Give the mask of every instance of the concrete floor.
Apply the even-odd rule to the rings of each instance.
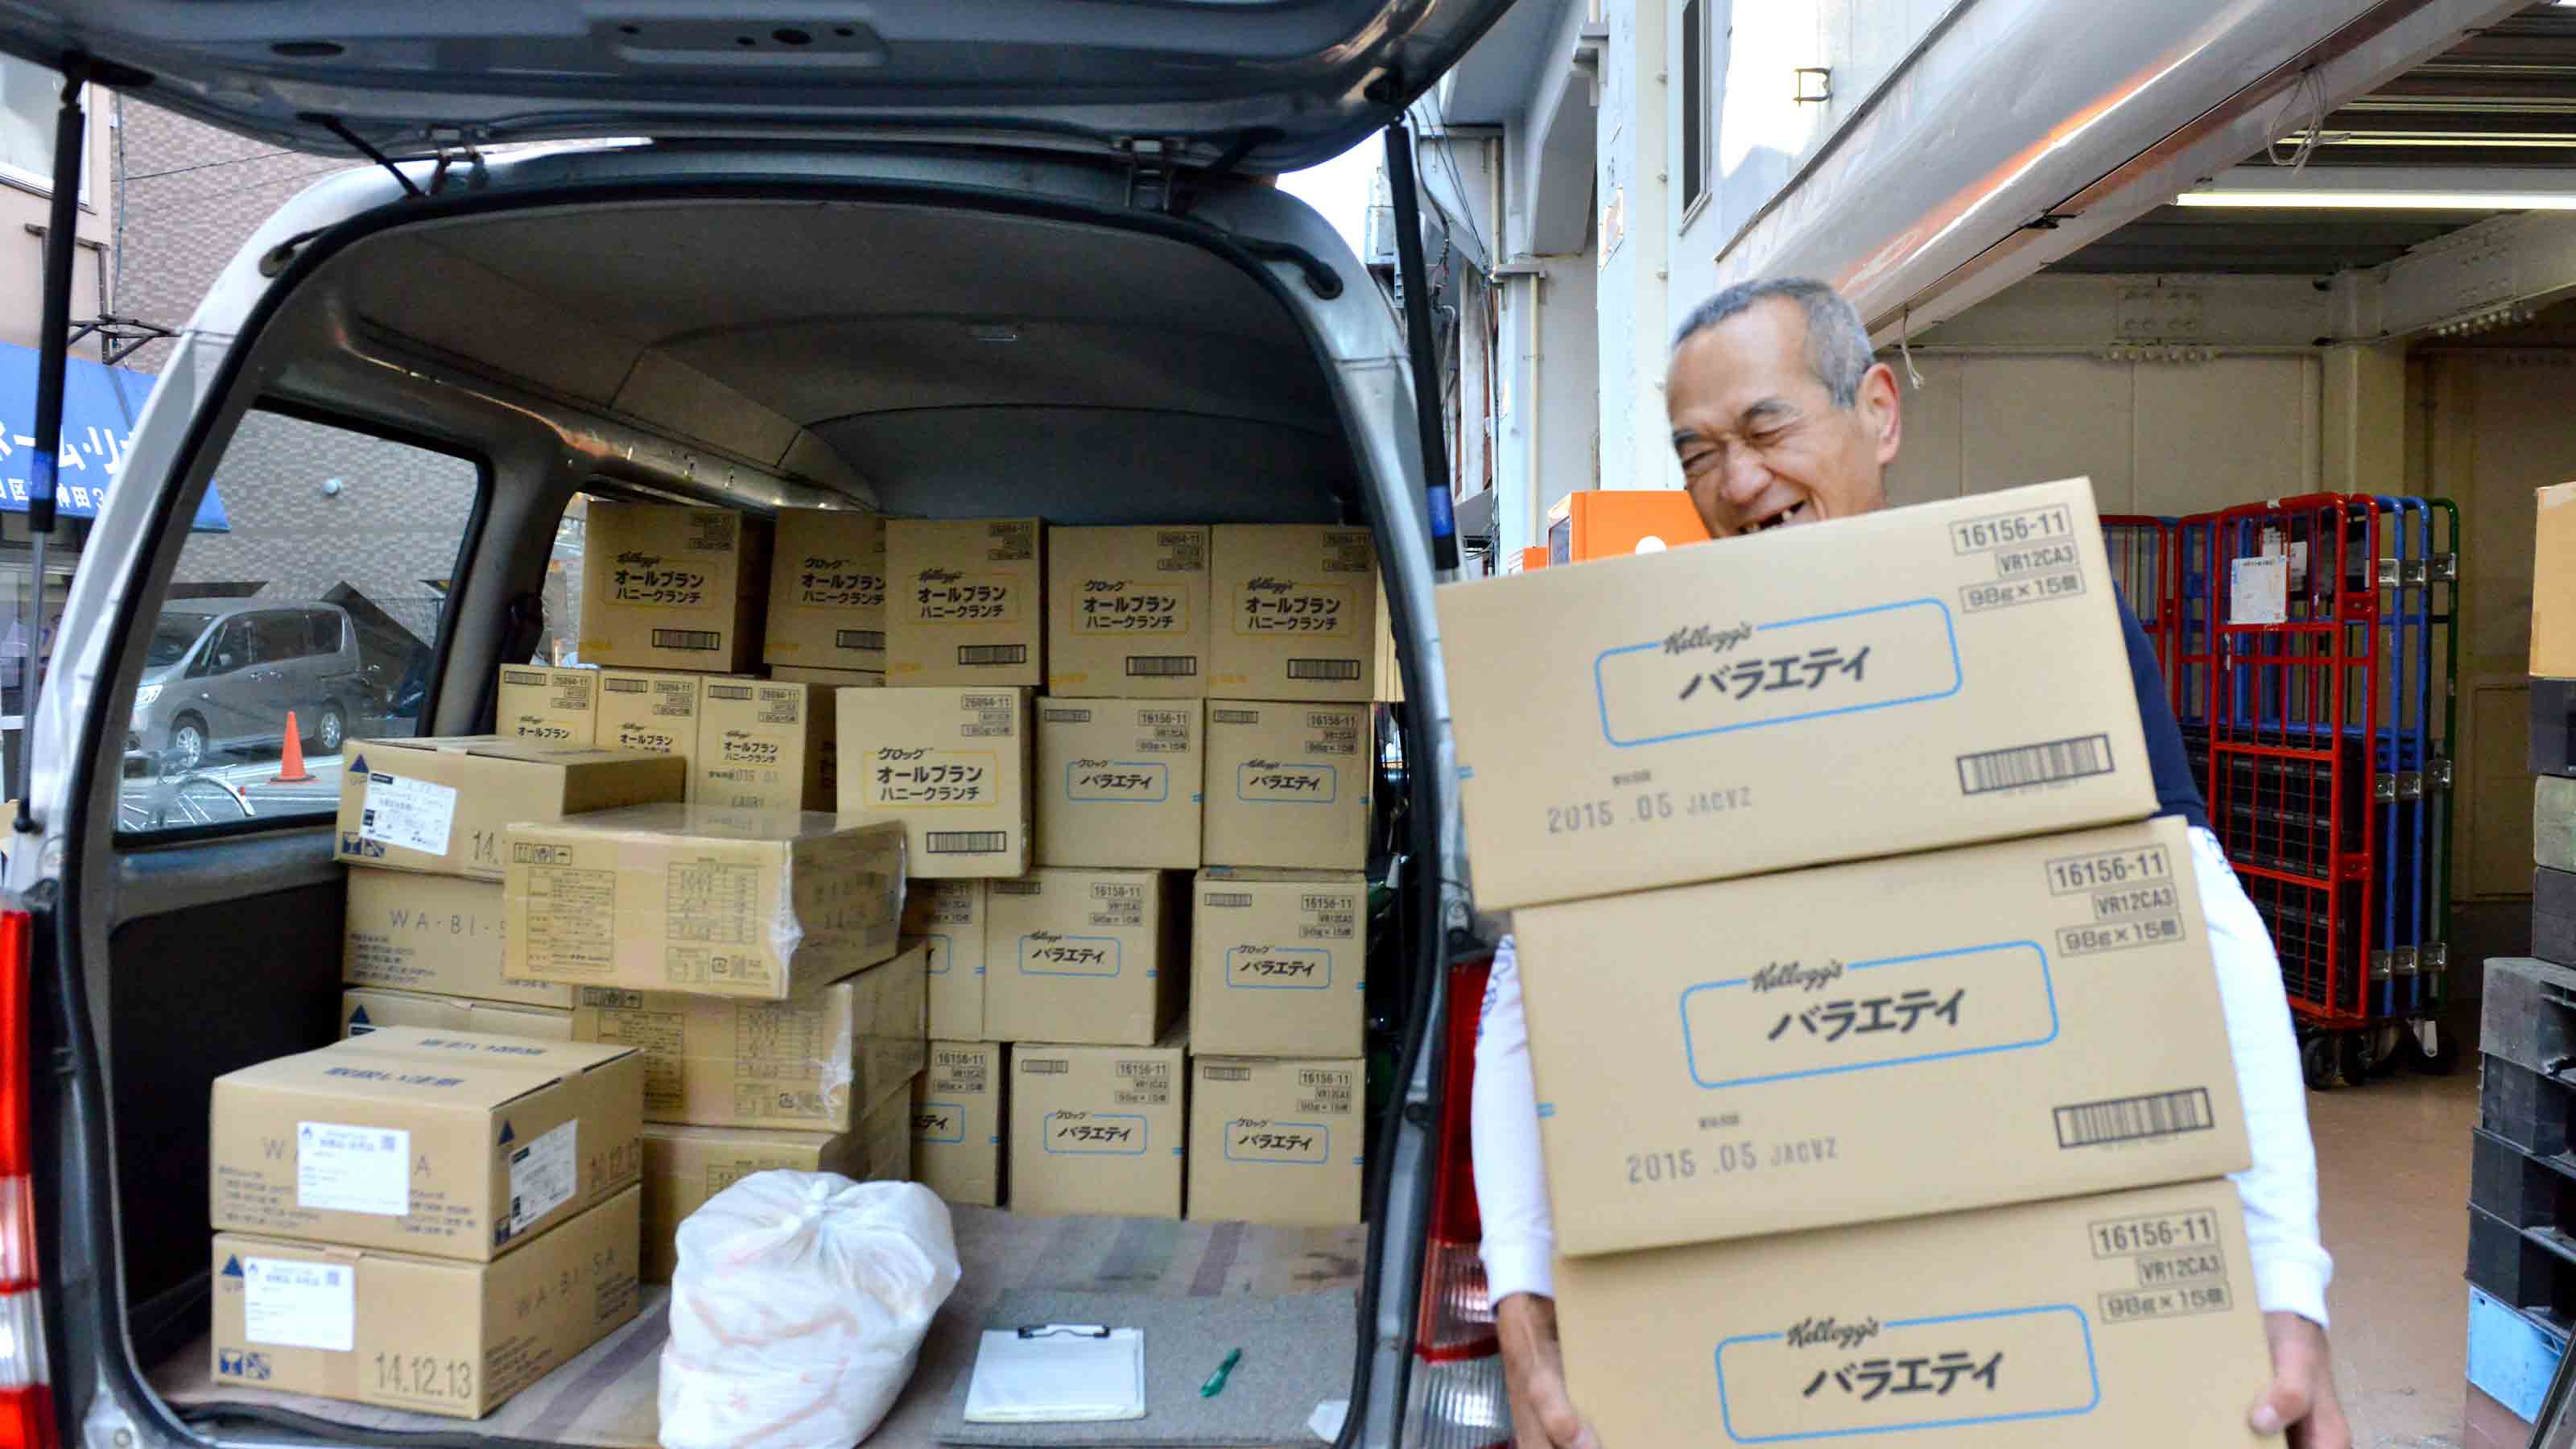
[[[2364,1086],[2308,1094],[2319,1162],[2322,1236],[2337,1265],[2329,1301],[2338,1393],[2353,1423],[2355,1449],[2453,1449],[2462,1443],[2467,1297],[2465,1270],[2470,1133],[2478,1117],[2475,1056],[2453,1076],[2438,1079],[2403,1073]]]

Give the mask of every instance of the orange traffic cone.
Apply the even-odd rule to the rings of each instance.
[[[269,782],[275,784],[310,783],[314,779],[307,770],[296,715],[291,709],[286,717],[280,772]]]

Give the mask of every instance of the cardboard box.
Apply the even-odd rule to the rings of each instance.
[[[764,656],[769,664],[846,671],[883,671],[886,667],[886,546],[884,517],[856,510],[784,508],[776,516],[776,555],[769,601]]]
[[[1877,1435],[1940,1449],[2052,1449],[2071,1444],[2117,1449],[2258,1445],[2245,1416],[2269,1383],[2269,1356],[2235,1187],[2219,1181],[1880,1224],[1559,1262],[1554,1287],[1568,1388],[1604,1443],[1628,1445],[1866,1442]]]
[[[1194,1221],[1233,1221],[1292,1226],[1341,1226],[1360,1222],[1365,1128],[1365,1063],[1357,1058],[1288,1060],[1194,1054],[1189,1104],[1188,1215]]]
[[[908,887],[903,933],[907,945],[918,940],[926,949],[928,984],[928,1031],[935,1040],[974,1041],[985,1040],[985,991],[987,964],[987,882],[980,880],[913,881]]]
[[[1176,1019],[1185,985],[1181,953],[1180,915],[1172,907],[1170,879],[1151,870],[1043,868],[1016,879],[988,883],[988,973],[985,979],[985,1035],[997,1040],[1151,1046]]]
[[[638,1180],[643,1062],[626,1048],[394,1027],[238,1070],[217,1079],[213,1086],[211,1222],[216,1229],[488,1262],[614,1195]]]
[[[351,869],[347,874],[342,980],[348,984],[548,1007],[571,1007],[575,988],[561,983],[506,979],[502,974],[505,946],[501,884],[491,881],[386,870]]]
[[[850,762],[839,778],[837,805],[844,818],[901,821],[907,837],[907,870],[911,879],[981,878],[1022,874],[1030,856],[1032,742],[1029,693],[1019,689],[890,688],[881,690],[841,690],[836,696],[839,758]]]
[[[1208,708],[1207,757],[1202,853],[1208,865],[1359,871],[1366,867],[1371,819],[1370,793],[1376,765],[1371,705],[1346,706],[1211,699]]]
[[[588,746],[595,745],[599,694],[599,672],[594,669],[545,667],[519,664],[502,666],[497,674],[496,731],[506,737],[533,739],[561,745]]]
[[[1211,1056],[1356,1057],[1364,1051],[1367,886],[1358,872],[1244,870],[1220,867],[1201,871],[1193,882],[1190,1017],[1194,1049]]]
[[[1043,523],[1033,518],[1010,520],[890,520],[886,526],[889,591],[885,672],[894,686],[1038,687],[1044,685]]]
[[[677,756],[689,765],[683,799],[694,804],[698,797],[698,775],[695,767],[703,689],[707,676],[666,671],[614,669],[600,671],[600,697],[597,741],[602,747],[633,753]]]
[[[731,811],[672,804],[604,812],[555,824],[511,827],[505,888],[505,973],[516,977],[635,989],[776,1000],[798,996],[890,957],[896,950],[904,875],[904,851],[900,831],[817,813]]]
[[[1199,700],[1049,699],[1038,701],[1036,853],[1040,865],[1195,869],[1201,860],[1204,702]]]
[[[2532,573],[2532,599],[2529,672],[2532,676],[2561,679],[2576,677],[2576,482],[2536,489],[2535,563]]]
[[[642,1279],[647,1282],[668,1283],[678,1263],[674,1237],[680,1224],[703,1203],[741,1179],[761,1171],[831,1172],[863,1181],[869,1178],[864,1139],[858,1132],[832,1133],[766,1129],[758,1130],[648,1123],[643,1138]]]
[[[1220,525],[1213,528],[1214,602],[1225,623],[1212,629],[1209,694],[1243,698],[1367,703],[1375,697],[1377,560],[1369,529],[1296,525]]]
[[[1849,520],[1437,589],[1476,899],[1489,910],[2143,819],[2157,806],[2090,483],[2076,480],[1885,511]]]
[[[1514,922],[1559,1251],[1579,1255],[1796,1230],[2216,1176],[2248,1166],[2244,1119],[2184,825],[2172,820],[1516,911]]]
[[[931,1043],[928,1070],[914,1082],[912,1152],[914,1178],[951,1205],[998,1207],[1004,1205],[1003,1163],[1008,1047],[998,1042],[936,1040]]]
[[[1177,1032],[1158,1045],[1145,1047],[1014,1043],[1010,1055],[1010,1195],[1014,1212],[1178,1218],[1183,1207],[1185,1034]]]
[[[572,1041],[572,1012],[565,1008],[532,1006],[375,988],[352,988],[343,991],[341,1033],[344,1038],[363,1036],[385,1028],[412,1027],[448,1033],[461,1032]]]
[[[769,677],[775,680],[807,683],[834,688],[883,688],[886,683],[883,671],[860,671],[812,668],[797,666],[773,665],[769,671]]]
[[[704,683],[693,782],[695,803],[728,809],[772,811],[832,811],[836,803],[834,708],[829,690],[799,682],[717,679]]]
[[[640,1190],[632,1186],[495,1263],[477,1264],[371,1249],[219,1233],[212,1242],[212,1373],[219,1385],[317,1396],[463,1419],[486,1415],[637,1316]]]
[[[768,596],[771,531],[769,522],[725,509],[594,501],[587,505],[579,656],[586,662],[604,666],[684,669],[705,672],[742,672],[756,667],[762,660],[762,620]]]
[[[784,1129],[833,1133],[851,1131],[868,1111],[905,1087],[925,1063],[923,952],[918,947],[794,1001],[777,1002],[595,987],[581,989],[581,1005],[569,1016],[572,1039],[634,1046],[645,1058],[644,1112],[651,1121],[718,1127]]]
[[[1200,526],[1054,527],[1048,537],[1047,683],[1051,691],[1067,695],[1130,698],[1200,698],[1207,692],[1212,604],[1208,528]]]
[[[366,740],[350,744],[342,779],[337,828],[338,856],[348,864],[498,880],[502,877],[501,838],[513,822],[561,820],[567,816],[656,801],[679,801],[685,789],[686,766],[673,759],[486,736]]]

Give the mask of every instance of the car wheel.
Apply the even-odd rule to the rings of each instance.
[[[317,753],[328,755],[338,754],[345,740],[346,728],[345,714],[338,705],[325,706],[318,720],[313,743]]]
[[[192,717],[185,717],[174,723],[171,729],[165,768],[174,772],[183,772],[200,768],[207,754],[208,739],[205,727],[202,722]]]

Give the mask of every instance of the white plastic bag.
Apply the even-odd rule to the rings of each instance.
[[[705,1203],[681,1224],[659,1393],[661,1443],[671,1449],[848,1449],[872,1432],[908,1382],[927,1325],[961,1277],[949,1211],[933,1193],[917,1184],[854,1181],[836,1174],[773,1170],[745,1177]]]

